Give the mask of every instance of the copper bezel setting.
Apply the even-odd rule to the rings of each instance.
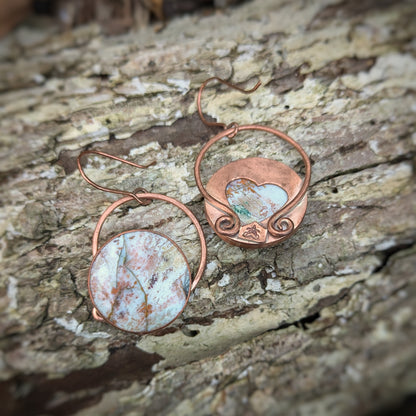
[[[219,237],[230,244],[246,248],[259,248],[273,246],[287,239],[296,232],[305,214],[307,203],[307,198],[306,194],[311,175],[311,166],[309,158],[301,146],[293,139],[280,131],[269,127],[257,125],[247,125],[239,126],[234,123],[222,132],[213,137],[203,146],[196,160],[194,172],[197,185],[205,200],[205,209],[208,222]],[[210,179],[205,187],[202,182],[200,171],[202,160],[210,147],[215,143],[225,137],[233,138],[241,131],[249,130],[261,131],[272,134],[292,145],[301,156],[305,166],[305,172],[303,181],[295,171],[283,163],[270,159],[256,157],[238,160],[228,164],[216,172]],[[243,238],[243,227],[237,214],[230,206],[226,197],[225,190],[228,184],[235,179],[248,179],[258,186],[268,184],[280,186],[289,195],[286,203],[272,215],[261,222],[261,224],[255,223],[251,225],[259,236],[258,238]]]
[[[206,188],[210,195],[225,205],[229,205],[225,190],[228,184],[234,180],[239,179],[246,179],[252,182],[257,186],[266,185],[276,185],[286,191],[289,200],[295,197],[299,190],[302,184],[302,180],[296,172],[283,163],[270,159],[256,157],[252,158],[242,159],[229,163],[216,172],[207,183]],[[220,238],[230,244],[245,248],[250,248],[269,247],[283,241],[288,238],[291,234],[286,236],[274,236],[267,232],[267,225],[269,216],[260,222],[255,222],[245,225],[241,225],[238,233],[231,236],[218,234]],[[301,202],[286,215],[290,218],[294,225],[294,233],[299,226],[305,214],[307,203],[307,196],[305,195]],[[205,203],[205,210],[207,219],[211,227],[214,228],[217,221],[225,212],[220,209],[206,200]],[[254,228],[259,234],[249,234],[248,237],[244,237],[244,230],[249,227]]]

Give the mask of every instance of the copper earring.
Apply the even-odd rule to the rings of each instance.
[[[81,165],[81,158],[88,154],[95,154],[119,161],[138,168],[145,168],[149,166],[142,166],[99,151],[89,150],[81,153],[77,160],[79,170],[83,178],[91,185],[100,190],[125,195],[110,205],[101,216],[97,224],[93,235],[92,248],[93,259],[88,273],[88,288],[90,297],[94,306],[93,315],[95,319],[106,322],[119,329],[140,335],[157,331],[169,325],[181,314],[188,302],[191,293],[198,283],[205,269],[207,248],[202,229],[193,213],[181,203],[165,195],[148,192],[141,188],[132,192],[102,187],[87,177]],[[195,276],[191,278],[190,266],[182,250],[172,239],[161,233],[140,228],[121,232],[98,248],[100,230],[107,218],[117,207],[134,200],[140,205],[148,205],[153,200],[159,200],[172,204],[184,212],[196,227],[201,247],[201,258]]]
[[[250,93],[254,91],[261,85],[260,81],[251,90],[245,90],[216,77],[212,77],[206,80],[200,87],[197,99],[197,105],[199,114],[203,123],[209,126],[219,126],[225,129],[209,140],[202,148],[195,162],[194,172],[197,186],[205,199],[205,209],[208,222],[218,236],[228,243],[245,248],[257,248],[273,246],[292,236],[302,222],[307,206],[307,190],[311,175],[311,166],[308,156],[299,144],[281,131],[269,127],[253,124],[240,126],[234,122],[228,125],[221,123],[207,121],[202,113],[201,104],[201,96],[204,88],[211,81],[216,80],[243,93]],[[295,148],[302,158],[305,166],[305,173],[303,181],[293,169],[282,163],[271,159],[253,157],[234,161],[219,169],[208,181],[206,187],[202,184],[200,170],[202,159],[210,147],[215,143],[225,137],[233,138],[241,131],[254,130],[270,133],[287,142]]]

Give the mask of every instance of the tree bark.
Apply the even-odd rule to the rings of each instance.
[[[95,24],[60,33],[51,26],[27,24],[8,35],[0,44],[1,204],[0,212],[1,254],[0,306],[1,310],[1,395],[5,415],[209,415],[347,415],[388,414],[413,405],[416,388],[416,287],[416,204],[414,179],[416,88],[416,4],[411,1],[295,1],[255,0],[213,16],[187,16],[171,20],[160,33],[150,28],[117,37],[105,36]],[[157,163],[141,171],[114,162],[91,157],[86,172],[101,184],[131,191],[139,187],[176,198],[194,211],[204,229],[208,246],[208,264],[204,275],[182,316],[159,334],[137,337],[93,320],[87,286],[92,234],[101,212],[118,197],[88,187],[76,169],[76,156],[85,148],[96,148],[142,164]],[[294,236],[276,247],[252,251],[227,245],[214,234],[204,216],[204,203],[193,178],[193,164],[202,145],[218,131],[204,126],[196,113],[195,97],[202,81],[214,75],[251,87],[259,78],[263,85],[250,96],[212,84],[208,86],[202,101],[205,114],[222,122],[255,123],[280,129],[298,141],[310,156],[313,165],[307,212],[302,226]],[[101,241],[125,230],[147,227],[167,234],[181,246],[195,271],[200,255],[197,236],[185,215],[161,202],[142,207],[128,206],[113,214],[105,224]],[[254,155],[277,159],[302,172],[302,164],[296,152],[268,135],[257,133],[219,142],[208,154],[201,171],[205,183],[215,171],[230,161]]]

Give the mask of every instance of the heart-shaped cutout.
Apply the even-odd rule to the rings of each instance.
[[[242,225],[250,224],[255,221],[259,223],[272,215],[277,211],[284,206],[288,199],[288,195],[285,190],[278,186],[273,184],[257,185],[252,181],[247,179],[237,179],[228,183],[226,187],[226,196],[231,208],[238,214]]]

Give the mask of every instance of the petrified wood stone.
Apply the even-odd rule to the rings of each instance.
[[[184,308],[190,294],[190,273],[188,264],[184,255],[176,245],[167,237],[156,233],[143,230],[127,231],[112,239],[102,247],[94,258],[89,273],[89,287],[92,300],[101,317],[116,327],[130,332],[141,333],[146,333],[162,328],[172,322]]]

